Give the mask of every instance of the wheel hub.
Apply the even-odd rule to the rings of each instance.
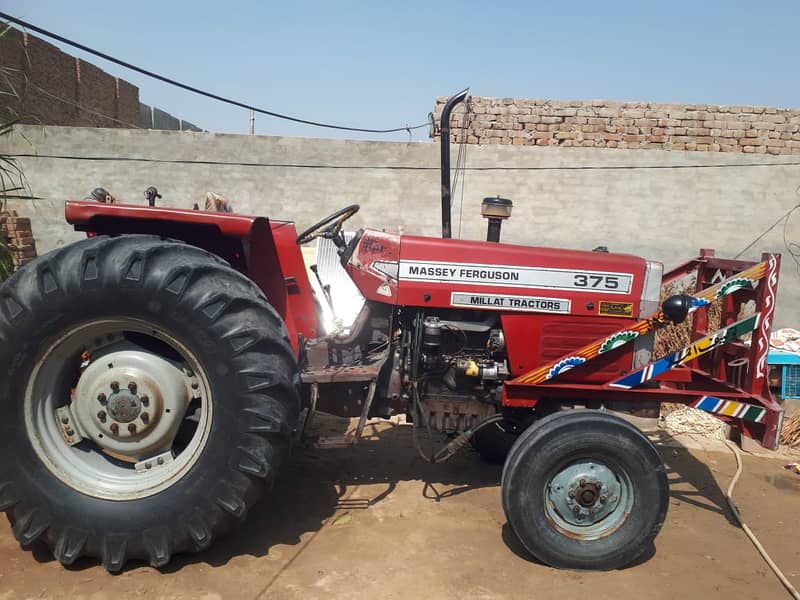
[[[109,400],[107,406],[108,415],[115,421],[123,423],[128,423],[134,421],[141,413],[141,400],[137,397],[126,390],[115,393]]]
[[[621,489],[619,482],[612,471],[608,467],[596,462],[581,462],[569,466],[560,472],[552,479],[547,492],[547,500],[561,519],[574,526],[587,527],[594,525],[612,514],[620,504]]]
[[[169,449],[183,418],[197,384],[193,377],[166,359],[131,346],[131,349],[120,350],[104,355],[90,364],[81,375],[71,407],[72,419],[70,426],[74,425],[81,437],[92,440],[105,450],[136,459],[144,458]]]

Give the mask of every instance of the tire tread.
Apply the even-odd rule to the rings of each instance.
[[[108,571],[120,571],[128,560],[144,560],[157,567],[165,565],[176,552],[205,550],[217,535],[229,530],[234,522],[242,521],[263,490],[270,488],[283,457],[287,454],[299,412],[296,359],[283,321],[256,285],[217,256],[189,244],[145,235],[90,238],[39,257],[0,286],[0,342],[7,340],[22,312],[31,311],[33,315],[55,299],[96,292],[99,288],[142,287],[155,299],[163,295],[182,310],[197,312],[200,326],[213,332],[237,366],[234,372],[241,384],[236,398],[238,430],[230,441],[229,467],[212,494],[196,501],[188,517],[142,532],[105,531],[81,528],[70,522],[52,522],[56,535],[42,536],[51,525],[44,498],[38,502],[30,490],[20,495],[9,468],[0,467],[0,511],[8,511],[16,538],[26,544],[40,538],[45,540],[58,560],[69,565],[83,555],[97,556]],[[12,399],[0,397],[0,404]]]

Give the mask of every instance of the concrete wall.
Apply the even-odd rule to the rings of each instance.
[[[688,105],[641,102],[617,102],[605,100],[572,101],[471,97],[469,101],[469,114],[465,116],[465,104],[460,104],[455,108],[451,122],[451,141],[475,144],[493,144],[701,151],[783,155],[800,153],[800,110],[759,106],[728,106],[697,104]],[[435,123],[439,124],[446,97],[439,97],[434,108]],[[433,137],[439,137],[438,125]]]
[[[160,109],[139,102],[139,116],[138,127],[144,129],[154,129],[178,131],[195,131],[200,132],[204,130],[187,121],[178,118]]]
[[[40,253],[80,237],[63,223],[63,201],[83,197],[96,186],[104,186],[120,200],[144,204],[143,190],[152,184],[159,188],[163,205],[184,207],[203,202],[205,191],[215,191],[231,198],[237,211],[295,220],[302,229],[342,206],[358,202],[362,208],[349,224],[435,235],[440,234],[439,147],[431,143],[372,142],[199,133],[23,126],[0,151],[39,156],[20,159],[34,194],[45,199],[28,206],[15,205],[22,215],[31,214]],[[700,247],[715,248],[720,256],[733,256],[799,201],[800,163],[796,157],[698,152],[644,152],[633,150],[488,145],[467,147],[463,194],[460,183],[454,195],[454,232],[472,240],[485,236],[485,222],[478,216],[482,197],[499,194],[514,201],[514,214],[503,230],[503,241],[584,249],[606,244],[612,251],[634,253],[671,264],[695,255]],[[757,259],[762,251],[785,252],[779,297],[778,326],[800,325],[800,279],[794,262],[784,249],[783,228],[778,226],[744,256]],[[800,240],[800,214],[787,228],[788,241]],[[62,157],[98,157],[104,160],[84,160]]]

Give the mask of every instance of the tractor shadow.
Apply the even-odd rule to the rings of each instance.
[[[347,448],[321,449],[310,444],[296,448],[292,459],[272,492],[252,509],[244,525],[218,541],[208,550],[200,554],[177,556],[162,572],[174,572],[191,563],[204,562],[214,567],[224,565],[234,557],[246,554],[256,557],[265,556],[277,545],[299,546],[303,542],[302,536],[319,532],[333,517],[346,511],[366,510],[388,498],[402,481],[424,481],[424,497],[437,502],[474,489],[499,486],[501,470],[498,466],[484,463],[473,450],[463,451],[446,464],[434,465],[424,462],[415,451],[411,435],[412,426],[372,419],[367,425],[360,443]],[[314,433],[326,436],[340,436],[353,428],[354,420],[318,414],[315,420]],[[368,485],[369,493],[367,498],[362,487]]]
[[[433,465],[419,457],[413,443],[411,426],[373,419],[367,425],[361,442],[354,447],[338,449],[298,448],[292,463],[272,494],[252,511],[245,526],[201,555],[181,555],[165,570],[179,570],[184,564],[200,561],[219,567],[240,554],[263,556],[275,545],[299,545],[303,535],[320,531],[333,517],[344,511],[367,510],[389,497],[401,482],[411,481],[422,482],[421,495],[428,501],[446,504],[449,499],[476,489],[500,486],[502,466],[487,463],[469,446],[445,464]],[[728,509],[725,497],[709,467],[686,448],[677,445],[669,435],[660,431],[652,436],[667,467],[671,502],[682,502],[722,516],[731,524],[737,525]],[[314,432],[326,436],[338,436],[353,429],[355,421],[321,414]],[[530,562],[540,564],[522,545],[506,522],[499,533],[510,551]],[[656,552],[655,544],[648,549],[631,567],[647,562]],[[372,494],[365,498],[362,486],[367,486]],[[420,443],[427,452],[426,439]],[[440,443],[445,439],[440,436],[435,440]]]
[[[502,466],[485,463],[469,446],[447,463],[432,465],[419,457],[412,441],[412,426],[376,419],[368,422],[360,444],[346,448],[322,449],[310,445],[298,446],[274,489],[252,508],[244,524],[215,541],[211,548],[201,553],[176,555],[170,564],[158,570],[164,574],[178,572],[188,565],[203,563],[213,567],[222,567],[238,556],[265,557],[277,546],[289,546],[288,554],[300,554],[313,537],[340,513],[367,510],[388,498],[402,481],[422,482],[421,496],[432,502],[445,503],[455,496],[482,488],[500,486]],[[734,525],[724,496],[708,466],[683,447],[659,445],[659,451],[666,465],[670,484],[671,502],[684,502],[698,508],[722,515]],[[315,422],[314,433],[325,436],[339,436],[353,429],[355,420],[319,414]],[[527,552],[506,522],[498,533],[511,552],[534,564],[541,564]],[[67,569],[79,571],[98,566],[95,559],[81,559]],[[54,560],[48,550],[34,548],[34,556],[40,563]],[[131,561],[123,571],[131,571],[143,567],[144,563]],[[656,552],[653,546],[635,564],[646,562]],[[670,442],[671,437],[658,433],[653,438],[656,443]],[[426,439],[421,444],[427,452]],[[445,439],[438,435],[437,443]]]
[[[693,453],[690,449],[665,432],[660,429],[649,436],[656,445],[666,466],[670,487],[671,503],[685,503],[697,508],[717,514],[725,518],[730,525],[739,527],[728,506],[725,495],[708,464],[697,458],[694,454],[702,454],[704,450],[697,450]],[[724,453],[720,455],[728,458]]]

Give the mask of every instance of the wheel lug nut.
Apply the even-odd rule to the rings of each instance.
[[[132,394],[136,394],[137,390],[137,386],[136,382],[131,382],[128,384],[128,388],[129,390]]]
[[[193,382],[191,385],[192,389],[197,389],[199,388],[199,384],[197,382]]]
[[[68,428],[66,432],[68,436],[73,436],[75,432],[74,431],[74,430],[70,428],[69,430]]]
[[[116,393],[119,391],[119,383],[116,381],[115,381],[111,383],[110,386],[113,392]]]
[[[144,412],[140,416],[142,421],[145,425],[149,424],[150,419],[149,414],[150,413]]]
[[[134,423],[130,423],[127,428],[129,433],[134,434],[132,433],[136,433],[137,429],[136,424]]]
[[[63,424],[67,424],[69,421],[68,417],[62,417],[61,419],[61,423]]]
[[[97,397],[98,402],[104,406],[107,402],[107,397],[104,393],[100,393]]]
[[[101,410],[97,413],[97,417],[101,422],[105,422],[107,417],[107,416],[106,412]]]
[[[147,395],[143,395],[139,398],[141,403],[144,407],[149,406],[149,398]]]
[[[116,422],[111,424],[110,428],[113,434],[117,435],[119,430],[119,426]]]
[[[570,491],[568,494],[568,495],[570,498],[574,498],[575,497],[575,493],[574,491]]]

